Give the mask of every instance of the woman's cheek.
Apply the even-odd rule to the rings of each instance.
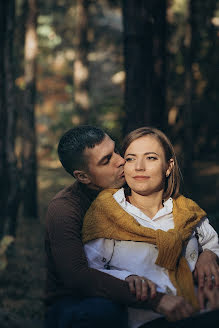
[[[125,164],[124,167],[124,173],[125,175],[129,175],[130,173],[129,174],[130,170],[131,169],[129,169],[127,164]]]

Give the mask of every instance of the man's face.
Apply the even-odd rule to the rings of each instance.
[[[124,171],[123,167],[125,162],[123,158],[115,151],[115,143],[107,134],[102,142],[98,145],[93,148],[85,148],[84,154],[87,159],[88,165],[88,169],[87,174],[89,178],[90,182],[89,187],[93,189],[99,190],[109,188],[120,188],[124,184],[125,180],[124,175]]]

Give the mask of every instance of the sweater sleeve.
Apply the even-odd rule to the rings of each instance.
[[[197,226],[196,229],[196,230],[198,234],[198,238],[199,244],[202,250],[202,251],[206,249],[210,250],[216,254],[219,258],[219,246],[218,235],[217,233],[212,226],[211,226],[207,217],[204,217]]]
[[[47,232],[49,243],[49,248],[50,256],[52,260],[55,274],[58,279],[58,284],[63,285],[63,289],[70,291],[76,297],[102,297],[111,299],[114,301],[127,305],[139,306],[144,308],[149,306],[149,304],[144,302],[141,303],[137,302],[135,297],[129,292],[128,283],[118,279],[103,272],[88,267],[88,265],[81,238],[81,234],[82,220],[80,207],[74,206],[70,209],[62,198],[50,204],[47,215]]]

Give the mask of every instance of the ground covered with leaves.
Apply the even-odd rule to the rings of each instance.
[[[58,168],[55,162],[55,169],[51,164],[47,163],[48,165],[40,167],[38,183],[39,189],[39,218],[37,219],[22,217],[22,208],[17,223],[17,232],[15,242],[13,246],[8,249],[8,265],[6,270],[0,273],[0,324],[3,319],[6,327],[23,327],[26,321],[29,328],[42,327],[42,323],[44,312],[43,300],[44,294],[45,272],[44,249],[45,217],[47,205],[50,199],[64,186],[71,183],[72,179],[66,174],[62,168]],[[0,325],[1,328],[4,326]]]
[[[44,311],[43,300],[45,276],[44,251],[44,245],[45,215],[48,202],[63,186],[68,185],[72,182],[72,178],[63,169],[59,167],[57,162],[44,163],[39,170],[39,178],[38,182],[39,188],[39,219],[23,218],[21,214],[19,215],[17,229],[17,236],[13,247],[9,249],[8,267],[5,271],[0,273],[0,323],[3,316],[6,323],[1,328],[25,327],[34,328],[41,328]],[[195,163],[196,173],[192,190],[193,197],[210,215],[211,221],[214,227],[219,231],[219,208],[218,204],[219,196],[219,165],[215,163],[205,163]]]

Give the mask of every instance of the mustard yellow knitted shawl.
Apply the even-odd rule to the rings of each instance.
[[[89,208],[85,216],[82,232],[83,243],[99,238],[104,238],[120,240],[142,241],[157,245],[159,253],[155,263],[158,265],[167,269],[169,274],[170,279],[177,290],[177,295],[183,296],[197,311],[199,307],[195,294],[193,278],[186,259],[182,255],[182,249],[198,223],[206,214],[195,202],[181,195],[176,199],[173,200],[173,210],[174,228],[167,231],[159,230],[155,230],[141,226],[132,216],[125,211],[121,207],[112,196],[118,189],[108,189],[101,192]]]

